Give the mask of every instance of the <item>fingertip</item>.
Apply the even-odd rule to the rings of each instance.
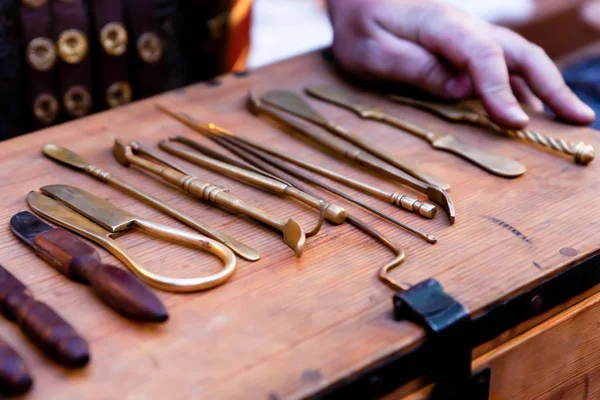
[[[588,125],[594,122],[596,118],[596,112],[589,106],[581,101],[578,101],[579,104],[575,107],[574,113],[576,122],[583,124]]]

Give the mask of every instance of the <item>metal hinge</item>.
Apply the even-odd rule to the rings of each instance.
[[[430,353],[428,358],[434,364],[430,366],[435,386],[431,400],[487,400],[489,396],[490,370],[486,368],[473,374],[471,367],[471,359],[472,347],[471,335],[472,321],[468,310],[451,296],[446,293],[440,283],[433,279],[429,279],[403,292],[396,294],[393,299],[394,305],[394,319],[399,320],[407,320],[415,323],[425,328],[428,333],[427,345]]]

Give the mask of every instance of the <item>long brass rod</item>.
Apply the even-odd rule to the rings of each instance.
[[[233,165],[239,168],[246,169],[281,182],[288,185],[293,186],[288,182],[251,164],[243,162],[223,154],[208,147],[196,141],[183,136],[173,135],[169,137],[169,141],[183,144],[216,160]]]
[[[320,201],[312,196],[308,195],[292,186],[245,169],[234,166],[203,155],[199,153],[192,152],[173,145],[165,141],[161,141],[158,146],[166,152],[190,162],[247,184],[251,184],[257,187],[279,194],[286,195],[312,207],[318,209],[320,208]],[[334,204],[325,204],[325,218],[333,224],[340,224],[344,222],[346,216],[346,212],[341,206]]]
[[[237,141],[236,138],[224,136],[224,140],[248,153],[253,155],[297,178],[316,185],[341,197],[356,204],[386,220],[425,240],[433,244],[437,242],[437,237],[423,232],[386,214],[363,202],[329,185],[295,169],[292,169],[281,161],[270,155],[263,153],[240,141]]]
[[[369,184],[340,174],[331,170],[289,155],[283,152],[274,150],[265,145],[259,145],[246,139],[244,143],[264,152],[305,169],[311,171],[355,189],[395,205],[405,210],[416,213],[427,218],[433,218],[436,213],[436,207],[428,203],[423,203],[411,197],[395,192],[386,191]]]
[[[256,207],[241,200],[224,189],[203,181],[193,176],[184,174],[175,169],[163,166],[135,155],[130,146],[126,146],[117,140],[113,148],[113,154],[119,163],[125,166],[132,164],[160,177],[165,181],[175,185],[184,191],[211,204],[215,204],[243,214],[256,220],[281,232],[285,243],[295,251],[297,257],[301,256],[305,239],[305,233],[300,225],[292,217],[286,222],[275,217]]]

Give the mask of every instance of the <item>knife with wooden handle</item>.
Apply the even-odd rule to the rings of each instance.
[[[82,367],[88,363],[90,357],[87,343],[67,322],[45,303],[35,300],[25,285],[0,265],[0,312],[8,319],[17,323],[24,334],[44,353],[56,362],[67,367]]]
[[[460,156],[487,171],[493,174],[507,178],[514,178],[520,176],[526,172],[525,166],[519,162],[506,157],[496,155],[479,150],[468,144],[462,142],[450,135],[440,135],[409,122],[392,116],[377,108],[362,104],[362,101],[346,91],[338,87],[327,85],[319,85],[306,88],[307,93],[314,97],[345,108],[354,112],[362,118],[380,121],[401,129],[425,140],[430,143],[433,148],[450,152]]]
[[[7,396],[13,396],[26,393],[31,388],[33,381],[25,363],[19,354],[6,342],[0,338],[0,394]]]
[[[72,281],[88,284],[99,299],[125,317],[139,322],[165,322],[168,318],[168,314],[163,304],[152,290],[131,273],[111,265],[103,264],[94,248],[76,236],[65,229],[52,227],[28,211],[24,211],[12,216],[10,223],[11,229],[14,234],[34,249],[37,255]]]

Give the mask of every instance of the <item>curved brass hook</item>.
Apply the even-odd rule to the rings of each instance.
[[[308,238],[316,235],[320,230],[322,226],[325,219],[326,204],[323,200],[319,200],[319,211],[320,209],[319,219],[317,224],[309,233],[308,231],[305,235],[307,239]]]
[[[388,263],[380,268],[379,273],[379,279],[388,286],[394,290],[401,292],[402,291],[407,290],[411,287],[409,285],[397,283],[391,278],[389,272],[401,265],[405,259],[405,253],[401,248],[397,247],[393,247],[392,250],[396,253],[396,257]]]

